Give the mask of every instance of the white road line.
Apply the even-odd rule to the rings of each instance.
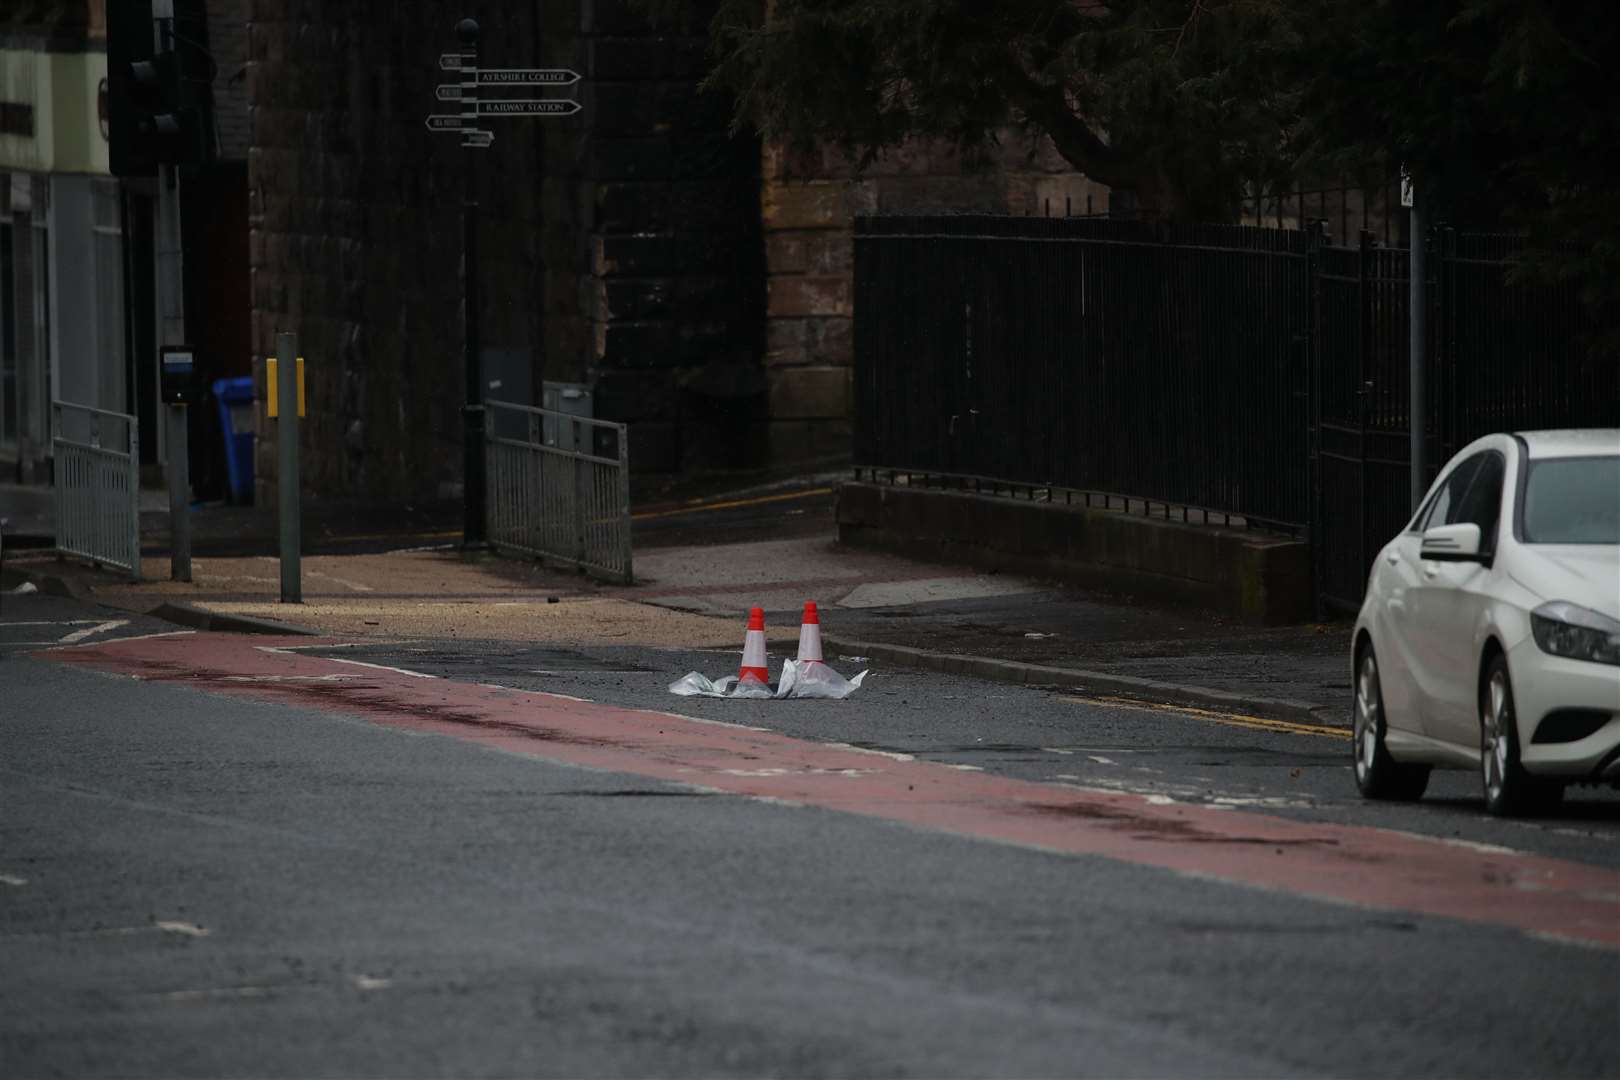
[[[1040,747],[1042,751],[1058,755],[1070,756],[1075,752],[1071,750],[1047,747]]]
[[[1096,763],[1106,765],[1116,765],[1116,762],[1106,757],[1098,755],[1087,755],[1088,759]]]
[[[178,1003],[219,998],[252,998],[268,996],[272,991],[269,987],[246,986],[242,987],[174,991],[156,995],[162,999]]]
[[[246,683],[270,683],[293,682],[303,683],[322,682],[342,682],[363,678],[359,675],[341,674],[333,674],[320,675],[286,675],[278,674],[256,675],[230,675],[222,677],[222,681]]]
[[[179,636],[194,635],[197,631],[188,629],[175,631],[150,633],[150,634],[127,636],[117,639],[121,643]]]
[[[15,887],[21,887],[28,883],[27,879],[19,876],[8,874],[0,873],[0,884]]]
[[[357,989],[368,991],[389,988],[392,984],[392,980],[384,977],[375,977],[361,974],[353,977],[353,982]]]
[[[101,624],[69,633],[59,640],[61,644],[75,644],[95,635],[111,631],[128,624],[128,620],[111,620]]]
[[[187,922],[167,920],[160,920],[155,922],[156,928],[165,932],[200,938],[210,936],[210,931],[202,927]]]
[[[372,587],[320,571],[309,570],[310,577],[321,578],[335,582],[355,592],[370,592],[375,591]]]
[[[413,677],[425,679],[434,679],[439,677],[433,675],[414,671],[403,668],[342,658],[328,657],[327,661],[331,662],[387,671]]]

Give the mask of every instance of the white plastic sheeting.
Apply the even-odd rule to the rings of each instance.
[[[847,680],[824,662],[784,660],[781,678],[776,688],[752,681],[740,684],[734,675],[712,680],[697,671],[689,673],[669,686],[670,692],[679,696],[700,696],[730,698],[808,698],[841,699],[848,696],[861,685],[867,672],[863,671]]]

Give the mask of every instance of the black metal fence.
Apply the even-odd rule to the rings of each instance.
[[[1312,535],[1319,596],[1338,607],[1358,602],[1372,554],[1403,525],[1409,513],[1408,254],[1362,232],[1356,247],[1332,247],[1323,231],[1227,226],[1178,227],[1116,220],[963,216],[860,217],[855,226],[855,456],[862,467],[1102,492],[1244,516],[1253,524]],[[1426,432],[1431,470],[1475,436],[1507,428],[1620,425],[1620,363],[1595,357],[1584,346],[1587,315],[1570,289],[1511,284],[1505,272],[1520,250],[1517,238],[1442,232],[1431,240]]]
[[[1309,499],[1306,237],[1300,232],[1219,226],[1174,228],[1102,219],[955,217],[862,218],[856,222],[856,459],[863,464],[1109,492],[1240,514],[1282,525],[1304,525]]]

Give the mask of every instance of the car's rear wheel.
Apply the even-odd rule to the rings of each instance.
[[[1505,657],[1499,654],[1492,658],[1487,670],[1480,702],[1481,732],[1481,770],[1486,810],[1495,816],[1511,816],[1544,810],[1558,804],[1564,793],[1564,784],[1533,777],[1524,770],[1521,761],[1512,684]]]
[[[1358,658],[1353,720],[1354,772],[1359,791],[1365,798],[1408,801],[1419,799],[1426,788],[1431,770],[1427,765],[1402,764],[1395,761],[1386,747],[1387,724],[1382,698],[1378,664],[1374,650],[1369,642]]]

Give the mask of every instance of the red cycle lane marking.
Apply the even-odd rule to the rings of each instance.
[[[38,654],[58,662],[262,700],[346,713],[386,726],[432,733],[552,761],[834,810],[1062,853],[1092,855],[1336,902],[1462,919],[1620,949],[1620,872],[1530,854],[1489,851],[1368,827],[1296,821],[1190,804],[1165,804],[1127,793],[1089,791],[1018,780],[793,738],[775,732],[523,691],[428,678],[273,649],[279,646],[311,647],[311,640],[200,633],[184,637],[135,639]]]

